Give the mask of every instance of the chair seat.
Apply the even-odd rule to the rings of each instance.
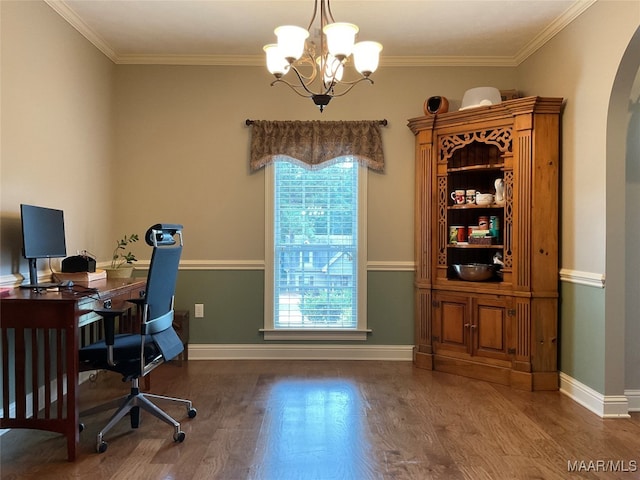
[[[106,360],[107,356],[107,347],[104,340],[92,344],[82,348],[79,351],[80,362],[85,365],[93,369],[104,369],[120,373],[128,379],[136,377],[141,375],[139,354],[141,346],[140,334],[115,334],[114,351],[114,356],[115,366],[109,365]],[[145,353],[145,363],[152,360],[160,354],[158,347],[154,342],[152,336],[146,336],[144,349]]]

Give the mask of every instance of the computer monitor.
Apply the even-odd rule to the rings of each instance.
[[[29,261],[29,285],[20,285],[25,288],[36,288],[50,285],[39,284],[37,273],[37,259],[61,257],[66,257],[66,248],[63,211],[50,208],[21,204],[21,215],[23,242],[23,256]]]

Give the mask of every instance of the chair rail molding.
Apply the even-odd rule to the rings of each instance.
[[[562,268],[559,273],[560,277],[560,280],[564,282],[577,284],[599,288],[605,288],[605,274],[596,273],[580,271]]]

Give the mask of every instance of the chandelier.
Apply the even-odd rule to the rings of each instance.
[[[355,24],[334,21],[329,0],[315,0],[313,14],[307,29],[297,26],[287,25],[278,27],[274,31],[277,37],[277,43],[265,45],[267,69],[277,78],[270,84],[284,83],[300,96],[312,99],[322,112],[332,98],[345,95],[358,83],[365,81],[373,84],[370,75],[377,69],[382,44],[372,41],[354,42],[359,29]],[[361,77],[349,81],[343,80],[344,68],[352,55],[355,68]],[[291,70],[294,74],[291,82],[283,79]],[[319,13],[319,27],[316,31],[312,30]]]

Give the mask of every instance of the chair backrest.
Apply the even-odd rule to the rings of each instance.
[[[154,247],[148,273],[146,291],[146,303],[149,309],[148,316],[149,321],[162,316],[172,310],[179,263],[183,246],[175,246],[173,247]]]
[[[146,307],[143,326],[145,334],[156,334],[172,326],[173,316],[173,302],[180,259],[183,247],[181,230],[183,225],[165,224],[156,224],[147,230],[146,239],[147,243],[153,247],[152,255],[147,278],[146,295],[145,301]]]

